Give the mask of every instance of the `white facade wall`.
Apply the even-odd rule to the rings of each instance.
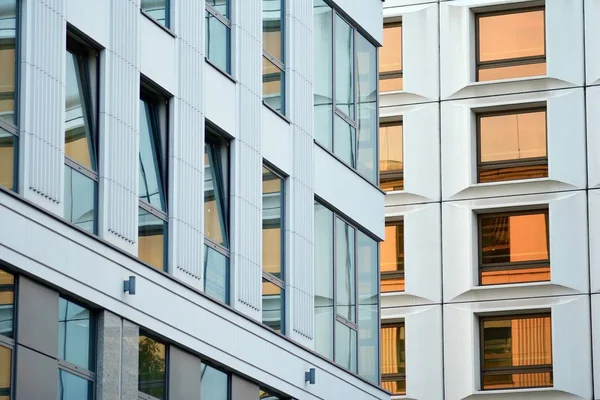
[[[380,94],[380,118],[402,119],[404,131],[404,190],[386,193],[385,200],[386,220],[404,220],[405,292],[382,293],[382,323],[403,321],[406,329],[406,395],[392,398],[461,400],[466,399],[600,399],[600,295],[600,172],[600,77],[598,0],[545,0],[547,76],[488,82],[475,82],[475,23],[473,9],[480,10],[484,7],[534,3],[517,0],[385,0],[383,17],[402,21],[404,90]],[[479,317],[523,312],[546,310],[552,315],[552,351],[554,387],[548,388],[481,391]],[[476,213],[487,210],[502,211],[533,207],[548,207],[551,281],[513,285],[478,286],[478,246]],[[476,113],[496,107],[515,104],[547,105],[548,178],[509,182],[477,183]]]

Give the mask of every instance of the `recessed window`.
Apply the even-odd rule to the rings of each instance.
[[[403,73],[402,34],[403,34],[401,22],[384,22],[383,33],[383,46],[379,52],[379,87],[381,92],[398,91],[403,89]]]
[[[546,71],[545,24],[545,15],[544,6],[534,8],[522,9],[476,14],[477,48],[477,81],[485,81],[545,75]]]
[[[97,223],[98,153],[98,107],[98,52],[70,34],[67,39],[66,61],[65,118],[65,185],[64,216],[69,222],[90,233],[97,233]]]
[[[481,386],[483,390],[509,389],[553,386],[552,347],[552,331],[550,314],[531,314],[533,315],[513,316],[484,317],[480,319],[482,368],[481,381]]]
[[[168,213],[167,209],[168,191],[168,153],[167,149],[168,137],[168,114],[167,99],[148,89],[144,86],[139,104],[140,122],[139,145],[139,205],[138,228],[138,257],[156,269],[163,271],[167,271],[167,237]]]
[[[204,216],[204,292],[209,295],[225,303],[229,303],[229,273],[230,251],[229,216],[229,146],[227,140],[220,136],[213,133],[207,128],[204,159]]]
[[[166,27],[170,27],[169,8],[170,0],[141,0],[141,8],[143,12],[155,20],[162,25]]]
[[[382,387],[394,395],[406,394],[406,364],[405,341],[405,327],[404,323],[384,323],[381,328],[382,347],[381,350],[381,363]]]
[[[262,18],[263,28],[263,100],[267,105],[281,114],[285,115],[285,49],[284,43],[285,39],[284,20],[284,0],[263,0]]]
[[[403,126],[402,121],[390,121],[380,123],[380,140],[379,149],[380,183],[381,189],[385,191],[395,191],[404,189],[403,170]]]
[[[15,277],[6,271],[0,270],[0,399],[11,399],[11,386],[13,370],[12,368],[13,364],[12,359],[15,347],[14,332],[15,296]]]
[[[206,59],[220,69],[228,74],[231,74],[231,33],[230,0],[205,0],[205,20],[206,26],[205,30],[206,44]]]
[[[479,215],[480,255],[480,285],[486,285],[524,283],[550,280],[548,209],[528,211]]]
[[[230,387],[231,375],[215,367],[203,363],[201,366],[201,399],[222,400],[229,400],[230,396]]]
[[[478,179],[480,183],[529,179],[548,177],[547,137],[546,108],[536,108],[526,110],[483,113],[477,115],[478,125]]]
[[[404,225],[403,221],[386,222],[385,231],[385,241],[380,243],[380,257],[381,263],[380,267],[381,273],[381,292],[405,291],[404,270]]]
[[[0,185],[10,190],[16,191],[18,149],[17,149],[19,129],[15,118],[17,105],[15,101],[16,91],[16,73],[17,57],[16,38],[18,30],[17,16],[17,0],[7,0],[2,3],[2,27],[0,39]]]
[[[139,337],[138,384],[138,391],[147,395],[152,398],[162,400],[167,398],[167,368],[168,346],[160,340],[156,339],[141,331]]]

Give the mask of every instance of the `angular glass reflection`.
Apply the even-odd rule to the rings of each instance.
[[[59,307],[58,324],[59,328],[58,341],[58,357],[61,359],[86,369],[93,371],[95,363],[93,357],[93,345],[91,326],[91,318],[89,310],[75,303],[69,301],[61,297],[59,300]]]
[[[378,131],[377,82],[378,78],[377,65],[377,51],[375,47],[361,35],[357,35],[356,46],[356,65],[358,81],[356,86],[357,90],[358,105],[358,121],[357,158],[356,167],[359,172],[372,183],[377,184],[377,141]]]
[[[337,115],[335,117],[335,129],[334,154],[338,156],[343,161],[353,168],[355,167],[356,153],[356,129],[349,124],[343,119]]]
[[[381,253],[380,257],[381,279],[381,292],[404,291],[404,226],[402,221],[395,222],[386,224],[385,229],[385,241],[380,243],[380,249]]]
[[[165,271],[166,261],[166,239],[167,225],[165,221],[152,214],[140,206],[139,211],[138,234],[138,257],[142,260],[158,270]]]
[[[12,353],[11,349],[1,346],[0,347],[0,400],[10,400],[11,386],[12,378],[11,369],[12,364],[11,361],[12,357]]]
[[[165,195],[162,170],[165,167],[159,164],[162,159],[160,152],[160,133],[158,123],[158,119],[155,108],[148,102],[141,100],[139,101],[140,111],[139,152],[140,171],[139,182],[139,197],[147,203],[153,206],[159,210],[166,211],[165,203]]]
[[[353,119],[354,117],[354,42],[353,37],[354,31],[351,26],[344,21],[339,15],[336,15],[335,29],[336,31],[335,55],[336,81],[336,107]]]
[[[205,151],[204,160],[205,164],[204,185],[204,233],[205,237],[216,243],[226,248],[229,246],[228,233],[227,191],[229,186],[227,169],[228,163],[228,157],[227,150],[222,146],[216,143],[208,142],[205,145]]]
[[[201,364],[201,392],[200,399],[223,400],[229,400],[229,374],[205,364]]]
[[[231,52],[231,31],[229,27],[207,11],[205,14],[206,22],[205,34],[206,38],[206,57],[208,60],[219,68],[227,73],[231,73],[231,64],[230,66]]]
[[[262,62],[263,73],[262,77],[263,97],[264,102],[277,111],[285,115],[284,102],[284,95],[283,90],[285,82],[284,73],[281,69],[265,57],[263,57]]]
[[[94,156],[94,145],[91,127],[89,117],[89,104],[87,104],[87,87],[81,75],[83,68],[77,55],[67,51],[66,54],[66,77],[65,100],[65,152],[66,156],[81,165],[91,170],[96,170],[96,162]]]
[[[204,293],[225,303],[229,303],[229,258],[213,249],[205,245],[204,264]]]
[[[381,364],[382,386],[393,394],[406,394],[406,379],[405,375],[406,371],[405,332],[405,328],[404,324],[391,324],[389,325],[382,325],[381,332],[382,343],[381,350]]]
[[[263,278],[262,283],[262,322],[266,325],[278,332],[282,332],[282,316],[284,308],[284,291],[278,286],[268,281]]]
[[[334,241],[333,213],[328,209],[319,203],[315,202],[314,232],[315,254],[315,295],[314,299],[315,315],[315,350],[326,358],[333,359],[333,326],[334,314],[333,273]]]
[[[314,78],[314,126],[315,140],[327,149],[332,151],[333,121],[333,71],[332,67],[333,63],[332,10],[323,0],[314,0],[314,7]]]
[[[65,185],[64,218],[71,223],[90,233],[95,233],[96,227],[96,206],[95,201],[96,197],[97,183],[92,179],[76,171],[69,166],[65,164]]]
[[[207,4],[211,6],[218,12],[228,19],[230,18],[229,11],[229,6],[230,0],[205,0]]]
[[[356,331],[343,324],[336,320],[335,333],[335,362],[350,371],[357,372],[357,350]]]
[[[138,390],[143,393],[147,394],[161,400],[166,398],[166,345],[158,341],[143,334],[139,334],[139,359]]]
[[[14,297],[15,283],[14,276],[7,272],[0,270],[0,335],[7,336],[5,337],[13,338],[14,333],[13,329],[14,323]]]
[[[16,125],[15,116],[15,88],[16,66],[16,53],[15,49],[16,39],[16,22],[17,0],[2,0],[0,3],[0,102],[0,118],[12,125]]]
[[[351,321],[355,321],[355,309],[356,305],[355,290],[355,229],[339,219],[336,219],[336,286],[337,314]]]
[[[59,368],[58,389],[57,400],[93,400],[93,383],[81,377],[70,373]]]
[[[283,183],[283,179],[268,169],[263,167],[262,202],[263,206],[262,217],[262,243],[263,251],[262,260],[263,270],[276,277],[282,280],[283,251],[282,253],[283,239],[282,223],[283,199],[282,193]]]
[[[0,185],[10,190],[15,190],[15,178],[16,166],[15,162],[17,153],[16,148],[18,141],[15,136],[1,128],[0,129]]]
[[[168,17],[169,13],[169,0],[141,0],[141,9],[158,22],[164,26],[169,27],[169,21]]]
[[[283,0],[262,0],[263,7],[262,10],[263,47],[269,54],[283,63],[284,62],[283,57],[282,25],[283,9]]]
[[[401,121],[395,122],[387,122],[380,124],[379,135],[379,149],[380,187],[384,190],[388,191],[395,190],[404,190],[403,171],[403,125]]]

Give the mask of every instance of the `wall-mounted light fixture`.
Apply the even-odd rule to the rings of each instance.
[[[124,281],[123,289],[124,291],[129,293],[129,295],[135,295],[136,293],[136,277],[134,276],[130,276],[129,279]]]
[[[315,368],[310,368],[309,371],[305,372],[305,382],[307,382],[314,385],[316,381],[316,372]]]

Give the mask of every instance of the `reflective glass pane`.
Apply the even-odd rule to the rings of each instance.
[[[351,118],[354,118],[354,50],[353,31],[352,27],[348,24],[338,15],[336,15],[335,29],[336,33],[335,53],[336,83],[336,106]]]
[[[204,264],[204,292],[209,295],[227,304],[229,300],[229,258],[213,249],[205,245]]]
[[[501,269],[481,270],[481,285],[508,284],[512,284],[529,282],[550,281],[550,266],[548,265],[538,266],[531,268],[505,269]]]
[[[405,394],[405,388],[406,355],[405,350],[405,328],[403,324],[397,324],[393,325],[383,325],[381,329],[382,346],[381,351],[381,368],[383,387],[395,394]]]
[[[553,372],[540,372],[538,373],[510,373],[487,375],[483,376],[483,388],[487,390],[509,389],[530,387],[532,388],[553,386]]]
[[[166,345],[142,334],[139,335],[139,364],[138,387],[139,391],[161,400],[166,398]]]
[[[205,364],[201,364],[201,392],[200,399],[223,400],[229,400],[229,378],[228,374],[222,371]]]
[[[284,291],[278,286],[270,282],[263,279],[262,284],[262,322],[266,325],[278,332],[282,332],[282,316],[284,308]]]
[[[58,340],[59,358],[86,369],[94,371],[94,367],[92,339],[91,320],[90,311],[79,305],[59,297],[59,308],[58,323],[59,329]]]
[[[499,165],[484,165],[479,168],[479,183],[507,181],[529,179],[544,178],[548,177],[548,164],[547,160],[539,160],[539,161],[530,165],[517,166]]]
[[[534,76],[541,76],[546,74],[547,67],[545,62],[536,62],[538,63],[490,68],[481,68],[478,72],[478,81],[487,81],[505,79]]]
[[[156,109],[150,104],[142,100],[139,101],[140,110],[139,152],[140,171],[139,182],[139,194],[140,198],[149,204],[160,210],[166,211],[165,203],[164,188],[162,180],[163,175],[161,171],[159,147],[160,139],[160,134],[158,124],[158,115],[156,115]]]
[[[162,271],[166,270],[165,255],[167,224],[163,219],[159,218],[140,207],[139,209],[138,244],[138,257],[155,268]]]
[[[88,118],[88,104],[86,104],[86,93],[87,89],[82,78],[78,56],[68,51],[66,53],[66,77],[65,100],[65,154],[74,161],[92,170],[96,169],[95,161],[93,155],[93,140],[90,126]]]
[[[380,55],[379,64],[379,72],[398,72],[403,70],[402,61],[402,25],[399,23],[392,23],[390,24],[385,24],[383,32],[383,46],[380,50],[379,57]]]
[[[385,241],[380,243],[380,247],[381,253],[380,257],[381,277],[381,292],[403,291],[404,289],[404,258],[404,229],[403,222],[397,222],[397,223],[386,225],[385,230]]]
[[[335,362],[348,370],[355,372],[357,371],[357,353],[356,331],[341,323],[336,320],[335,335]]]
[[[15,190],[15,162],[16,146],[18,141],[17,138],[10,133],[1,128],[0,129],[0,185],[10,190]]]
[[[351,321],[355,321],[355,308],[356,304],[355,293],[355,229],[339,219],[336,219],[336,288],[337,314]]]
[[[231,73],[230,66],[231,49],[230,48],[230,38],[231,32],[229,27],[221,22],[214,16],[208,12],[206,12],[206,26],[205,30],[206,40],[206,58],[219,68],[228,73]]]
[[[93,400],[93,386],[92,382],[61,369],[59,371],[58,391],[57,400]]]
[[[16,55],[15,51],[16,25],[16,0],[0,0],[0,118],[13,125],[17,125],[14,119],[15,103],[15,87]]]
[[[323,146],[329,150],[332,150],[333,119],[333,66],[332,9],[321,0],[315,0],[314,5],[314,113],[314,127],[315,139]]]
[[[379,293],[378,289],[379,281],[377,259],[378,261],[378,243],[358,230],[357,237],[358,298],[358,342],[360,363],[358,367],[359,375],[375,384],[379,384],[378,380],[379,376]]]
[[[11,362],[12,350],[5,347],[0,346],[0,400],[10,400],[12,373],[11,375],[12,367],[11,369],[12,363]]]
[[[268,169],[263,167],[262,201],[263,205],[262,218],[262,242],[263,252],[262,257],[263,271],[267,272],[278,278],[283,279],[282,276],[283,255],[282,251],[283,239],[282,223],[283,199],[282,195],[283,183],[283,179]]]
[[[283,14],[282,0],[262,0],[263,7],[262,12],[263,34],[263,48],[272,56],[284,63],[283,54],[282,13]]]
[[[7,272],[0,270],[0,335],[12,338],[13,336],[14,312],[14,293],[15,285],[14,276]]]
[[[395,75],[393,76],[380,77],[379,83],[379,87],[380,93],[384,92],[397,91],[403,90],[403,77]]]
[[[333,328],[334,310],[333,297],[333,254],[334,250],[333,235],[333,213],[328,209],[319,203],[315,202],[314,232],[315,250],[315,295],[314,299],[315,315],[315,350],[322,355],[333,360]]]
[[[149,15],[158,22],[163,25],[169,27],[168,14],[169,0],[141,0],[141,9]]]
[[[343,161],[352,167],[355,168],[356,142],[356,129],[349,124],[343,119],[337,115],[335,117],[335,130],[334,153]]]
[[[229,4],[230,0],[206,0],[206,3],[213,7],[214,9],[224,16],[229,19]]]
[[[204,183],[204,233],[205,237],[222,246],[228,249],[228,221],[227,204],[228,176],[226,169],[228,162],[227,149],[223,146],[211,143],[206,143],[204,159],[205,166]]]
[[[377,51],[375,47],[361,35],[357,35],[356,48],[356,62],[358,81],[357,87],[358,107],[358,116],[357,161],[356,168],[363,176],[373,183],[377,184],[377,170],[376,166],[377,160],[378,113],[377,102]]]
[[[398,172],[403,170],[403,126],[401,121],[397,123],[381,125],[380,130],[380,150],[379,154],[380,160],[380,172]]]
[[[65,164],[65,187],[64,218],[68,221],[90,233],[95,233],[96,219],[95,200],[96,196],[97,184],[94,180],[74,170]]]
[[[281,70],[273,63],[265,57],[263,57],[262,62],[263,73],[262,77],[263,85],[263,100],[274,109],[283,114],[285,114],[284,103],[284,89],[285,83],[284,72]]]
[[[523,12],[517,12],[479,17],[479,60],[483,62],[534,56],[545,54],[545,33],[544,14],[543,10]]]

